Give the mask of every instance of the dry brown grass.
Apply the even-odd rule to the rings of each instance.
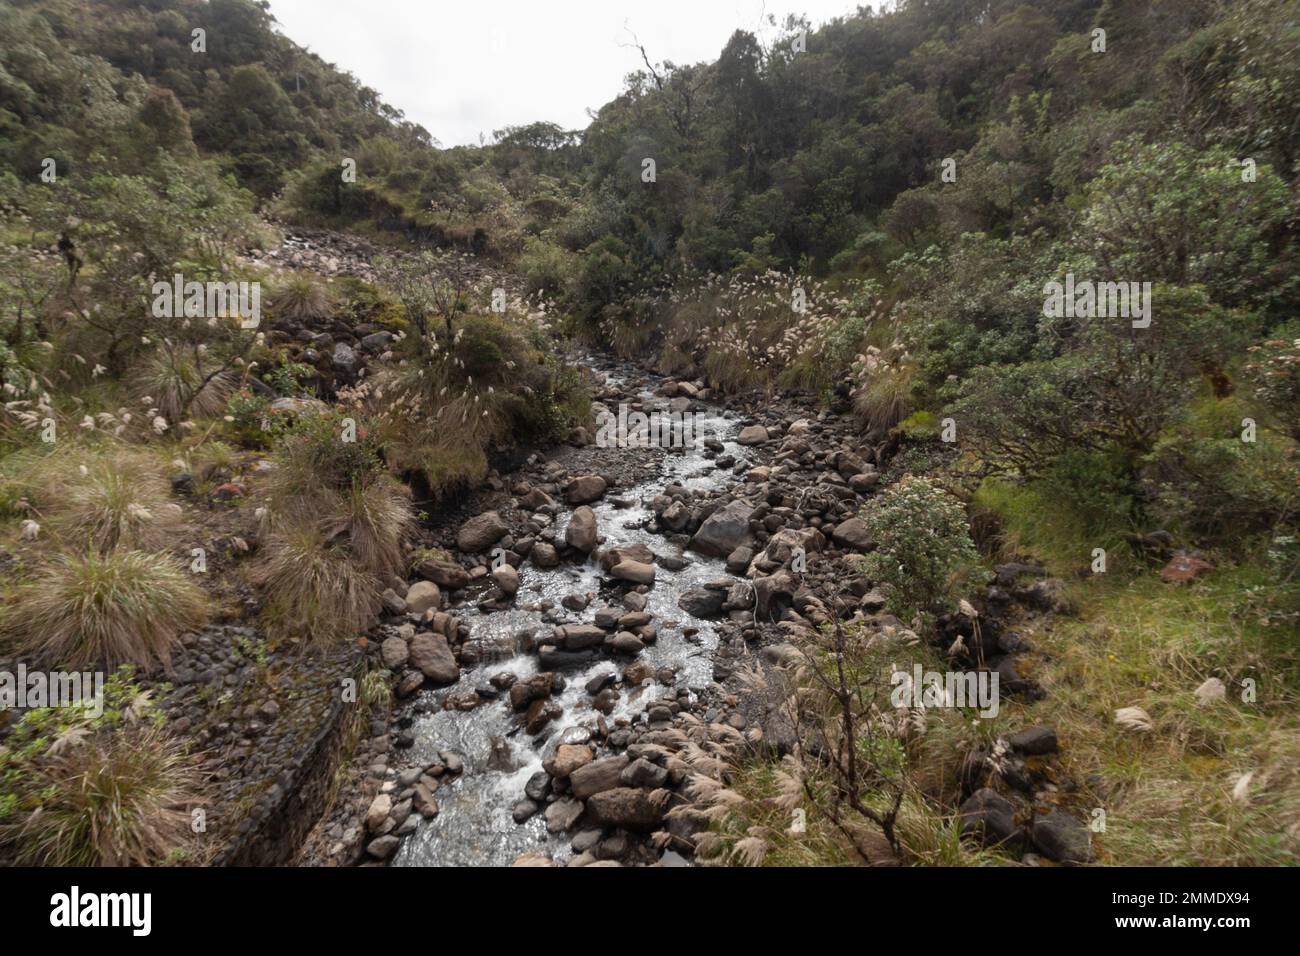
[[[103,555],[92,552],[76,556],[60,556],[18,590],[13,604],[0,615],[0,635],[34,658],[76,667],[101,664],[111,669],[125,662],[148,668],[169,664],[174,643],[182,632],[204,626],[210,613],[208,596],[185,571],[179,570],[169,556],[119,550]]]
[[[370,626],[379,610],[381,587],[377,578],[354,561],[348,550],[327,540],[319,530],[308,526],[292,525],[271,535],[253,578],[266,596],[263,609],[264,620],[272,631],[285,637],[304,637],[309,643],[326,644],[357,637]]]

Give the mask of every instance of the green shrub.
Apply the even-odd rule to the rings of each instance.
[[[864,569],[870,578],[887,588],[891,608],[904,618],[935,613],[942,610],[952,597],[955,577],[973,563],[977,556],[970,538],[965,510],[960,502],[929,479],[911,475],[892,485],[882,494],[868,503],[864,515],[878,548],[864,558]]]
[[[63,866],[146,866],[174,862],[186,854],[191,835],[189,807],[199,802],[200,784],[197,758],[161,728],[162,718],[125,669],[105,681],[103,712],[97,716],[83,708],[44,708],[25,712],[0,752],[0,841],[18,865]]]

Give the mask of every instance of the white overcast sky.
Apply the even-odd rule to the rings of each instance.
[[[386,102],[402,110],[446,146],[474,143],[504,126],[546,120],[577,130],[588,125],[587,108],[598,108],[621,92],[623,77],[641,66],[639,54],[628,46],[633,30],[654,61],[670,60],[680,64],[714,60],[734,30],[744,27],[769,40],[775,33],[765,22],[770,13],[782,24],[787,14],[805,14],[815,25],[856,11],[859,0],[452,0],[271,0],[271,10],[284,34],[378,91]]]

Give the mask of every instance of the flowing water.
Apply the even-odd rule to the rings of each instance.
[[[412,728],[417,738],[409,758],[412,765],[431,763],[440,751],[457,751],[464,759],[465,771],[459,780],[436,791],[440,813],[403,841],[393,866],[507,865],[523,852],[540,849],[559,861],[568,857],[571,834],[547,834],[543,811],[516,825],[510,810],[524,795],[525,784],[560,743],[585,742],[594,732],[597,716],[584,685],[597,674],[621,669],[628,659],[598,658],[586,666],[564,671],[567,687],[552,698],[564,712],[544,730],[545,741],[536,749],[504,695],[471,711],[439,710],[418,716]],[[646,503],[674,481],[694,491],[722,487],[734,480],[729,469],[716,469],[699,446],[664,450],[659,476],[617,494],[632,507],[619,507],[608,497],[592,505],[605,548],[642,542],[657,554],[683,557],[692,563],[676,572],[659,567],[645,607],[659,626],[657,642],[647,645],[638,658],[656,667],[675,668],[679,687],[700,688],[710,683],[717,633],[710,622],[695,619],[676,606],[684,590],[727,575],[723,561],[683,550],[642,527],[653,514]],[[594,558],[583,564],[565,563],[554,569],[539,569],[527,561],[520,567],[521,587],[510,610],[482,612],[472,604],[453,609],[471,627],[470,641],[490,641],[511,649],[514,635],[525,629],[548,635],[554,624],[591,622],[597,609],[607,604],[598,595],[583,613],[563,610],[560,600],[572,592],[597,594],[604,575]],[[509,656],[463,669],[458,684],[438,692],[468,692],[488,684],[493,675],[509,671],[522,678],[539,671],[536,655],[508,651]],[[637,716],[653,699],[676,690],[653,681],[620,692],[618,706],[605,720]],[[732,441],[737,424],[717,410],[709,410],[702,420],[706,435],[724,442],[725,453],[743,461],[746,450]],[[638,396],[647,410],[663,402],[645,390]],[[560,538],[570,515],[566,511],[555,520]],[[503,739],[509,752],[493,751],[492,738]],[[548,618],[538,605],[545,601],[555,605]],[[689,639],[680,632],[685,626],[699,628]]]

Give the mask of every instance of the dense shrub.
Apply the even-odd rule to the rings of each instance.
[[[161,717],[146,694],[131,682],[129,669],[111,676],[105,684],[102,715],[79,708],[49,708],[26,711],[0,751],[0,844],[18,865],[67,866],[146,866],[178,862],[185,857],[192,836],[190,808],[199,801],[201,787],[197,758],[163,729]]]
[[[869,577],[887,588],[890,606],[906,619],[916,614],[929,615],[940,611],[952,596],[955,577],[977,558],[970,538],[965,510],[960,502],[928,478],[909,476],[896,483],[868,504],[864,516],[878,547],[864,558],[864,569]]]

